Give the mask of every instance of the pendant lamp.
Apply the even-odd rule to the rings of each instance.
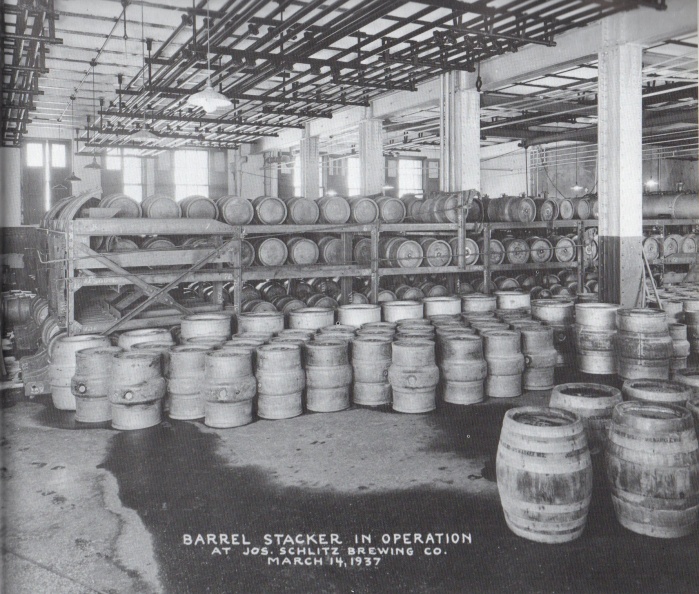
[[[96,116],[95,99],[95,73],[96,61],[93,61],[92,65],[92,93],[93,113],[93,117],[96,125],[97,120]],[[84,167],[88,169],[101,170],[102,168],[96,158],[96,152],[93,148],[93,161]],[[89,135],[89,129],[88,132]]]
[[[70,182],[77,182],[82,180],[75,174],[74,169],[74,165],[71,170],[71,174],[63,181]],[[75,97],[74,94],[71,98],[71,126],[74,121],[74,103]],[[77,134],[75,144],[77,150]],[[72,165],[74,160],[71,160]],[[77,128],[75,132],[77,133]],[[77,151],[72,151],[75,152]]]

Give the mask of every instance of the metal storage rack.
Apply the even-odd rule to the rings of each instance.
[[[221,310],[224,303],[224,284],[233,282],[236,289],[246,281],[340,277],[342,303],[347,303],[352,289],[352,278],[365,277],[370,280],[371,292],[370,301],[376,303],[381,278],[396,275],[448,274],[454,291],[460,274],[482,272],[486,287],[493,271],[526,271],[577,268],[579,287],[582,281],[582,251],[579,246],[576,261],[565,263],[489,264],[489,240],[493,230],[511,230],[575,228],[580,240],[585,221],[559,221],[523,223],[467,223],[461,210],[456,223],[347,224],[343,225],[261,225],[231,226],[218,221],[201,219],[98,219],[86,218],[64,221],[51,221],[48,226],[49,301],[51,310],[71,335],[96,332],[109,333],[118,330],[177,324],[182,316],[197,311]],[[254,266],[243,267],[241,261],[241,240],[252,235],[302,235],[307,233],[334,233],[342,238],[345,264],[286,265],[275,267]],[[380,266],[379,239],[385,233],[404,235],[456,235],[460,247],[454,264],[439,267],[393,268]],[[201,236],[214,238],[215,247],[117,252],[98,252],[89,246],[111,236],[146,236],[150,235],[177,237]],[[85,287],[120,287],[133,286],[135,291],[110,305],[105,312],[107,320],[87,321],[76,319],[76,292]],[[190,305],[176,302],[168,292],[181,284],[207,280],[214,288],[210,303]],[[482,235],[485,247],[483,264],[465,265],[464,242],[467,232]],[[369,236],[371,240],[371,260],[369,266],[353,264],[353,238],[357,235]],[[158,317],[135,317],[156,303],[167,307]],[[241,291],[234,290],[233,303],[236,312],[241,308]]]

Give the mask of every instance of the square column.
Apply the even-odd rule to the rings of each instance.
[[[642,75],[642,50],[640,45],[627,44],[605,47],[599,54],[598,137],[599,233],[600,301],[620,304],[625,307],[634,307],[641,285],[643,267],[642,252]]]
[[[362,195],[370,195],[381,194],[385,181],[385,159],[383,153],[383,124],[381,119],[371,118],[360,122],[358,129],[358,140],[361,180],[360,187]]]
[[[440,177],[442,191],[460,191],[472,189],[480,190],[480,93],[475,90],[473,76],[463,72],[453,72],[442,75],[440,127],[441,170]]]
[[[302,196],[308,199],[316,199],[320,198],[319,159],[319,137],[315,136],[305,135],[300,142],[300,162],[301,190]]]

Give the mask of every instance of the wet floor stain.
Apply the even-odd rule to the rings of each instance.
[[[307,593],[446,592],[694,592],[699,575],[695,556],[697,537],[660,542],[625,531],[616,523],[607,491],[598,475],[586,531],[580,540],[562,545],[543,545],[513,536],[506,527],[498,501],[453,490],[418,488],[378,493],[367,491],[344,493],[280,486],[271,473],[252,466],[229,466],[216,454],[217,435],[200,431],[196,423],[174,422],[151,429],[114,434],[103,468],[115,474],[123,504],[136,510],[153,537],[161,578],[168,594],[301,592]],[[378,545],[383,535],[441,533],[470,534],[471,544],[444,545],[439,556],[427,555],[423,545],[414,545],[412,557],[401,543],[386,546],[403,549],[404,554],[384,555],[378,567],[334,566],[322,552],[323,566],[269,566],[267,557],[242,555],[247,546],[232,546],[228,555],[212,555],[213,546],[184,545],[184,536],[210,533],[243,534],[252,546],[264,546],[264,534],[312,534],[332,532],[339,534],[343,543],[339,554],[348,565],[351,560],[346,548],[355,535],[366,534]],[[468,431],[478,425],[487,444],[454,449],[461,455],[491,457],[498,425],[486,427],[498,415],[473,416]],[[435,414],[435,447],[444,449],[459,441],[463,425],[442,409]],[[281,558],[279,546],[269,546],[269,556]]]

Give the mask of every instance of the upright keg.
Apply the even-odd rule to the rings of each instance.
[[[427,297],[422,300],[423,306],[423,314],[425,318],[430,318],[437,315],[458,315],[461,311],[461,299],[457,296],[441,296],[437,297]]]
[[[348,343],[340,338],[323,338],[307,343],[304,350],[306,377],[306,406],[309,411],[318,412],[334,412],[344,410],[350,406],[350,396],[352,380],[352,368],[349,363],[348,352]]]
[[[309,225],[317,223],[320,217],[320,210],[317,201],[308,199],[301,197],[293,197],[286,204],[288,212],[286,222],[292,224],[305,225]]]
[[[668,323],[683,323],[684,320],[683,303],[680,299],[667,299],[663,301],[663,309],[667,315]]]
[[[664,538],[676,538],[695,532],[699,517],[699,447],[691,413],[683,407],[632,401],[619,404],[614,408],[606,454],[607,475],[617,520],[626,528],[640,534]]]
[[[497,309],[502,310],[529,310],[531,306],[530,294],[519,290],[500,290],[495,292],[496,304]]]
[[[338,196],[326,196],[317,201],[320,211],[320,222],[326,224],[334,224],[339,225],[347,223],[350,219],[351,215],[351,206],[345,198]]]
[[[319,246],[312,240],[305,237],[293,237],[285,241],[287,247],[288,255],[288,263],[298,265],[311,265],[317,263],[320,256]]]
[[[487,295],[476,293],[465,295],[461,295],[462,307],[462,312],[466,314],[495,311],[497,307],[497,298],[492,295]]]
[[[339,324],[352,326],[358,328],[369,322],[381,322],[381,306],[372,304],[351,304],[340,306],[337,311]]]
[[[487,364],[483,356],[483,343],[480,337],[465,334],[456,330],[452,333],[443,334],[439,342],[440,346],[440,367],[443,380],[443,397],[445,402],[453,404],[466,405],[482,402],[484,398],[484,382],[487,376]]]
[[[552,391],[549,406],[567,410],[574,413],[582,420],[591,454],[603,453],[607,440],[609,426],[611,422],[613,410],[616,405],[623,401],[622,394],[619,389],[602,384],[586,383],[569,383],[555,386]]]
[[[50,357],[49,373],[53,406],[59,410],[76,410],[76,401],[71,389],[71,382],[76,370],[76,353],[81,350],[90,348],[110,346],[109,338],[104,336],[88,334],[75,336],[61,336],[56,339],[51,350],[49,351]]]
[[[424,308],[423,304],[417,301],[401,300],[387,302],[381,303],[383,321],[388,322],[397,322],[404,319],[418,319],[423,318]]]
[[[537,542],[560,543],[572,541],[581,535],[585,527],[592,492],[593,468],[582,421],[577,415],[563,409],[540,407],[519,407],[507,411],[504,418],[496,458],[497,485],[507,525],[517,535]]]
[[[521,349],[521,333],[516,330],[491,329],[481,333],[484,343],[484,353],[488,372],[485,385],[486,396],[496,398],[508,398],[522,396],[522,377],[525,367],[525,361]]]
[[[670,367],[671,373],[679,369],[683,369],[687,367],[687,363],[690,352],[690,343],[687,338],[687,325],[678,323],[669,323],[668,328],[672,341],[673,351],[673,355],[670,362]]]
[[[523,386],[524,390],[550,390],[554,385],[554,381],[557,353],[553,345],[553,329],[542,325],[519,327],[522,341],[522,352],[524,356],[525,366],[522,377]]]
[[[692,387],[680,382],[676,381],[649,379],[642,379],[626,380],[623,385],[622,392],[627,400],[631,400],[654,403],[655,404],[671,404],[681,406],[686,406],[687,402],[693,398],[693,392]]]
[[[379,207],[374,199],[367,197],[354,197],[347,200],[350,206],[350,221],[359,224],[369,224],[375,222],[379,217]]]
[[[407,338],[395,341],[392,346],[392,362],[389,368],[388,377],[391,386],[393,397],[392,410],[407,413],[423,413],[436,409],[436,390],[439,380],[439,369],[435,362],[435,344],[431,340]]]
[[[325,327],[334,323],[335,314],[333,310],[329,308],[317,307],[308,307],[296,310],[289,313],[289,329],[307,329],[316,330]]]
[[[171,342],[172,345],[175,342],[170,331],[164,328],[146,328],[127,331],[119,335],[116,345],[125,350],[130,350],[136,344],[146,342]]]
[[[303,413],[302,396],[305,386],[305,373],[302,365],[301,354],[301,349],[297,344],[279,343],[261,346],[257,348],[257,365],[255,374],[257,381],[257,390],[258,396],[257,413],[260,418],[267,419],[282,419],[295,417]]]
[[[531,311],[533,319],[541,321],[546,325],[552,327],[554,331],[554,346],[558,354],[556,367],[565,367],[572,364],[573,354],[574,302],[570,300],[560,299],[535,299],[531,301]]]
[[[170,364],[168,368],[167,385],[167,392],[169,403],[169,416],[174,419],[181,420],[195,420],[205,416],[205,402],[203,392],[205,378],[205,355],[212,350],[205,345],[189,345],[174,346],[170,348],[169,353]]]
[[[71,390],[76,402],[76,408],[75,421],[85,423],[98,423],[111,421],[111,410],[108,395],[112,384],[111,371],[114,356],[124,350],[119,347],[101,346],[76,351],[75,373],[71,380]]]
[[[109,395],[113,428],[120,430],[136,430],[154,426],[160,424],[162,412],[162,401],[166,392],[166,383],[161,374],[161,365],[159,353],[126,351],[115,355],[112,364],[112,385]]]
[[[228,347],[221,350],[208,352],[205,356],[204,385],[203,391],[205,403],[204,408],[204,421],[207,426],[218,428],[228,428],[241,426],[251,423],[253,419],[253,400],[256,394],[257,382],[253,374],[252,359],[252,349],[244,347]]]
[[[617,366],[619,376],[624,379],[639,379],[643,378],[662,379],[668,379],[670,363],[673,355],[672,340],[669,334],[667,321],[665,313],[659,310],[639,309],[619,309],[616,313],[617,328],[618,332],[614,338],[615,349],[617,356]]]
[[[259,224],[272,225],[283,224],[287,216],[287,206],[281,198],[266,196],[259,196],[252,201],[255,211],[255,222]]]
[[[687,328],[687,337],[690,343],[690,354],[695,363],[699,353],[699,309],[695,309],[699,303],[696,299],[686,299],[683,303],[683,318]]]
[[[188,340],[197,337],[205,337],[225,341],[231,337],[231,315],[227,313],[220,313],[212,312],[208,313],[191,314],[182,318],[180,329],[182,340]]]
[[[578,370],[584,373],[596,375],[607,375],[616,373],[616,357],[614,349],[614,338],[617,332],[616,327],[616,313],[620,306],[614,304],[600,303],[579,303],[575,305],[576,322],[574,330],[575,336],[575,346]]]
[[[143,217],[155,219],[180,218],[182,214],[180,203],[176,202],[173,197],[159,194],[155,194],[145,198],[141,204]]]
[[[242,313],[237,316],[238,329],[238,333],[242,334],[251,332],[275,335],[284,330],[284,315],[280,312],[261,312],[257,313]]]
[[[219,209],[219,214],[223,221],[233,226],[246,225],[250,224],[253,220],[255,215],[255,209],[252,202],[245,198],[233,196],[223,196],[215,200]]]
[[[352,344],[352,361],[353,375],[352,400],[354,404],[366,406],[378,406],[390,404],[392,399],[391,386],[388,380],[388,371],[391,364],[392,350],[392,334],[363,334],[356,337]]]

